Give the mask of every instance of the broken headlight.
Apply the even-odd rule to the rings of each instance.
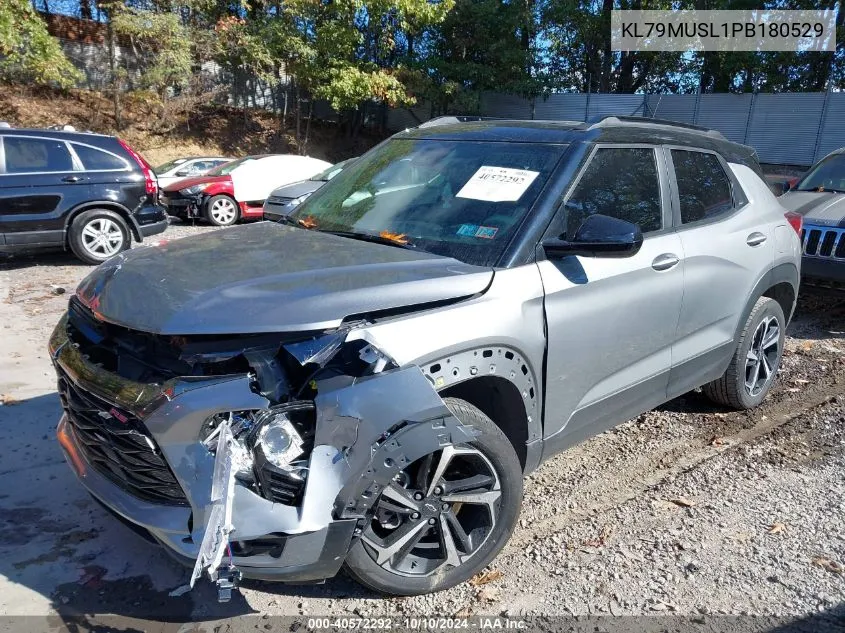
[[[259,494],[272,501],[289,505],[297,505],[303,495],[308,469],[308,455],[313,439],[313,402],[295,402],[273,408],[260,410],[218,413],[207,420],[203,430],[201,439],[210,452],[214,453],[220,428],[228,423],[236,442],[232,457],[236,468],[236,479]]]
[[[289,466],[294,459],[302,454],[303,440],[288,417],[286,413],[275,411],[271,409],[258,414],[256,422],[256,431],[254,443],[254,450],[261,451],[268,462],[276,467],[285,468]]]

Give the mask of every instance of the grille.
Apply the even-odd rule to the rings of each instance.
[[[291,202],[292,198],[286,197],[274,196],[270,196],[266,199],[269,204],[282,205],[286,205]]]
[[[805,256],[814,257],[840,259],[845,259],[845,228],[822,227],[808,226],[802,232],[803,252]]]
[[[75,385],[60,372],[58,387],[61,402],[80,449],[92,468],[137,498],[154,504],[184,506],[189,505],[185,495],[154,441],[138,418],[112,405]]]

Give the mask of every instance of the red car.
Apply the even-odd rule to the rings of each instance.
[[[274,188],[309,178],[329,167],[330,163],[306,156],[288,155],[255,155],[245,157],[225,164],[201,176],[183,179],[169,185],[162,190],[161,202],[168,208],[168,214],[183,218],[203,218],[218,226],[225,226],[233,224],[240,219],[263,218],[263,203]]]

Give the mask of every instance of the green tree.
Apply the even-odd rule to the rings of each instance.
[[[130,8],[118,7],[111,16],[111,25],[118,37],[128,41],[133,54],[138,64],[139,82],[142,87],[157,92],[162,99],[167,99],[168,90],[181,88],[187,85],[192,70],[191,39],[178,14],[170,12],[159,12]]]
[[[49,35],[46,25],[27,0],[3,0],[0,4],[0,78],[9,81],[32,82],[39,84],[53,84],[63,87],[71,87],[81,79],[81,74],[68,60],[61,49],[57,40]]]

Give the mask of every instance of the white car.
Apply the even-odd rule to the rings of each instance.
[[[170,215],[185,218],[204,218],[213,224],[220,226],[231,225],[240,219],[263,218],[263,203],[273,190],[280,186],[309,178],[332,166],[328,162],[306,156],[290,155],[255,155],[245,157],[221,166],[202,176],[188,178],[162,187],[162,201],[167,207]]]
[[[154,168],[155,173],[160,187],[164,187],[184,178],[204,175],[213,169],[233,160],[233,158],[223,157],[185,157],[173,160]]]

